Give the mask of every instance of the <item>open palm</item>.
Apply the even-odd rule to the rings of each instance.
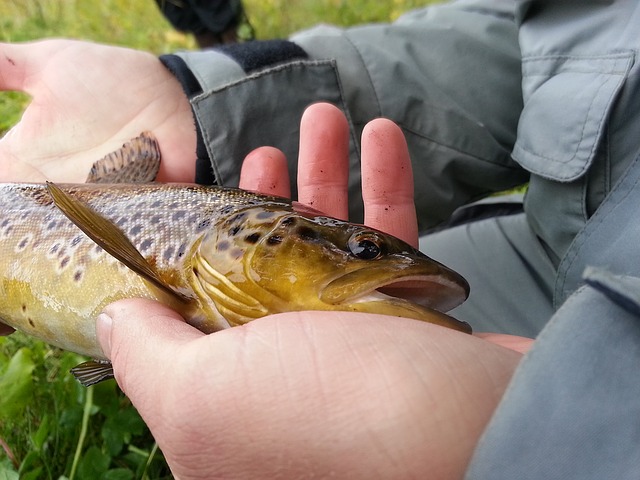
[[[195,134],[189,104],[178,82],[152,54],[127,49],[67,40],[50,40],[34,43],[0,45],[0,90],[23,91],[33,98],[21,120],[0,141],[0,181],[84,181],[93,162],[145,130],[151,130],[158,139],[164,159],[159,178],[168,176],[167,166],[176,163],[185,170],[192,169],[195,156]],[[180,179],[192,180],[192,176]]]

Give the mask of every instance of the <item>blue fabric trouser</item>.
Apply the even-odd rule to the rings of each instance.
[[[517,214],[480,220],[438,232],[421,238],[420,247],[426,254],[459,272],[469,281],[471,289],[469,299],[449,313],[457,318],[466,321],[478,332],[487,331],[534,337],[539,333],[553,313],[552,298],[555,268],[528,225],[525,214]]]

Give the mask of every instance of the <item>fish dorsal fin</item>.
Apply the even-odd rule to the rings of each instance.
[[[162,290],[182,302],[190,302],[189,298],[176,291],[169,285],[164,282],[156,270],[143,256],[120,229],[109,220],[103,217],[81,201],[68,194],[52,182],[47,182],[47,188],[57,208],[91,239],[108,253],[124,264],[129,268]]]
[[[161,156],[158,144],[154,136],[149,132],[143,132],[138,136],[125,143],[121,148],[105,156],[93,164],[86,181],[88,183],[146,183],[151,182],[156,178],[160,165]]]
[[[93,360],[82,363],[70,370],[74,376],[83,386],[87,387],[109,379],[114,378],[113,368],[111,362],[104,360]]]

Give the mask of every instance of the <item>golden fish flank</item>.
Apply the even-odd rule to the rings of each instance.
[[[63,348],[100,359],[102,354],[95,337],[94,318],[108,304],[121,298],[144,297],[158,300],[179,311],[193,325],[207,333],[246,322],[272,313],[300,310],[338,310],[371,312],[410,317],[470,332],[468,325],[436,311],[452,308],[466,299],[469,287],[462,277],[393,237],[364,227],[329,218],[287,200],[233,189],[187,185],[138,184],[96,185],[32,185],[0,184],[3,214],[0,224],[0,317],[5,323]],[[413,282],[405,288],[394,288],[394,298],[381,292],[386,285],[405,280]]]

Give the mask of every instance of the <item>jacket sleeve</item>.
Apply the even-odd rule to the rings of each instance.
[[[273,145],[283,150],[290,162],[290,171],[295,177],[300,117],[307,106],[318,101],[332,102],[346,112],[351,128],[350,171],[351,215],[356,221],[362,218],[360,194],[359,153],[360,133],[367,122],[379,116],[390,118],[403,127],[413,159],[417,206],[422,229],[434,226],[446,218],[457,206],[492,192],[525,182],[528,175],[511,160],[510,153],[515,140],[518,117],[522,108],[520,62],[513,2],[509,0],[486,2],[479,0],[465,0],[419,10],[405,15],[392,24],[379,24],[343,29],[323,25],[297,34],[286,41],[251,42],[209,51],[180,53],[160,58],[180,80],[190,98],[199,131],[198,181],[238,185],[241,158],[260,145]]]

